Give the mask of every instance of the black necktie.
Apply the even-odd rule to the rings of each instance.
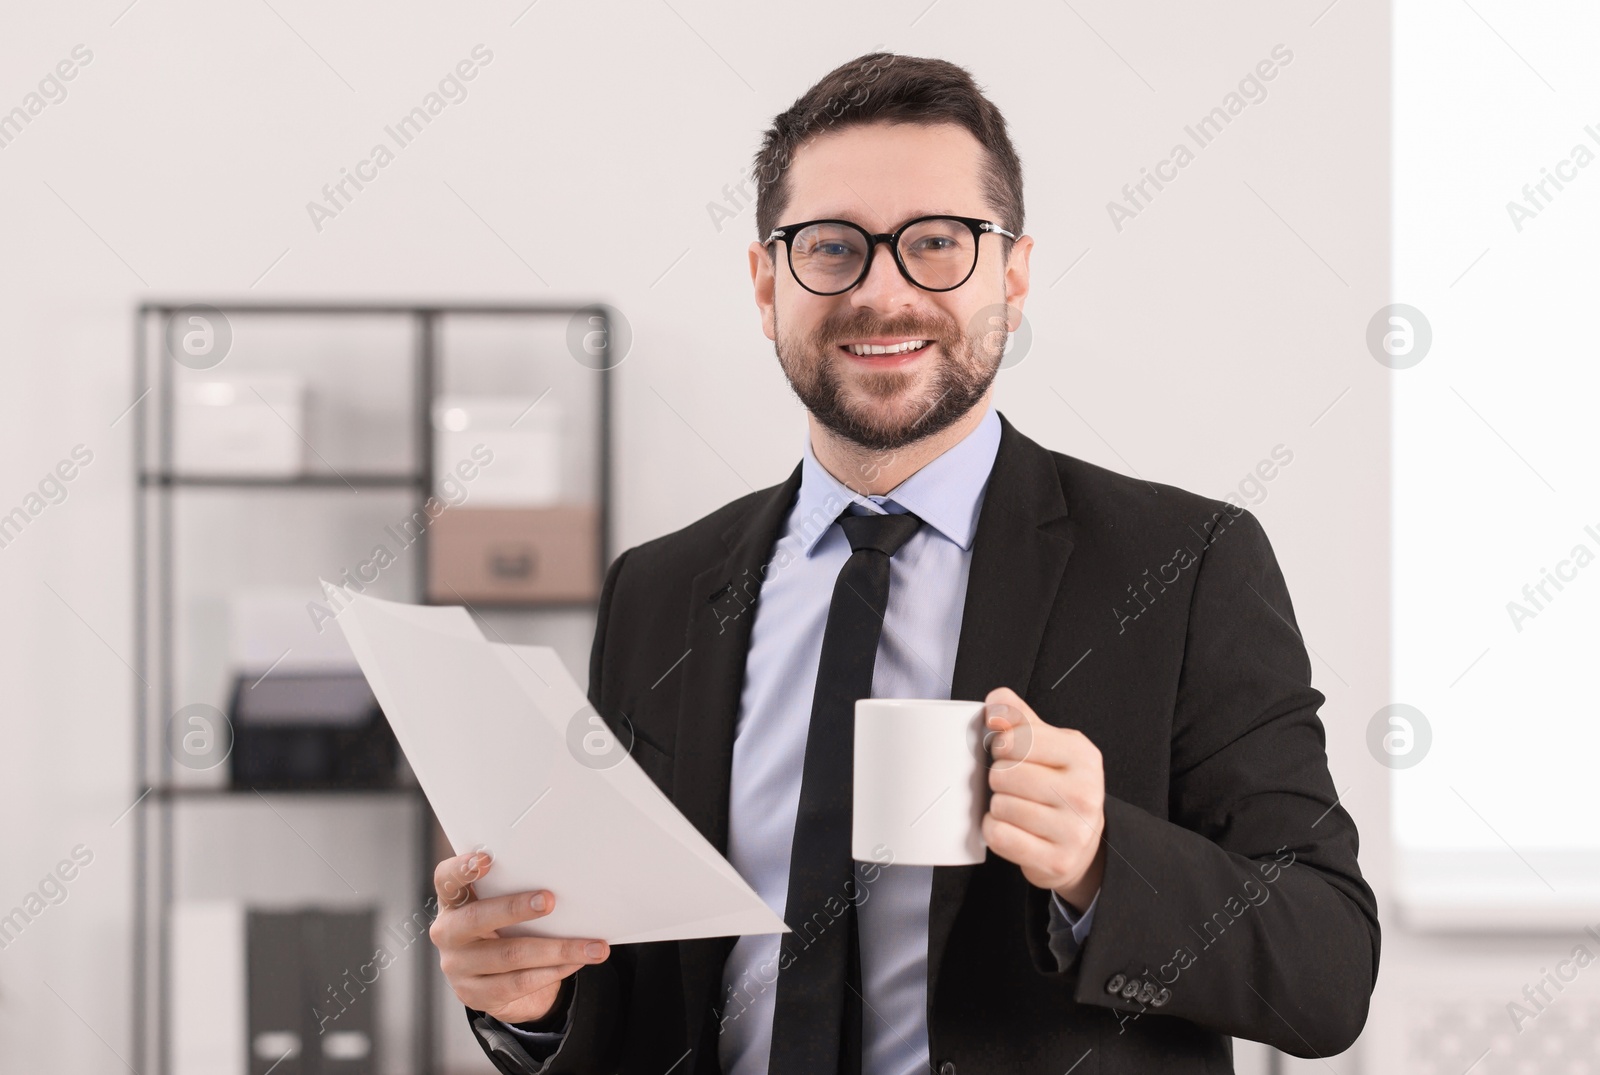
[[[802,787],[794,835],[784,919],[794,932],[781,939],[794,958],[779,973],[768,1075],[858,1075],[861,1062],[861,990],[851,850],[851,819],[855,701],[871,696],[874,664],[889,592],[890,559],[919,528],[922,520],[910,513],[851,515],[847,511],[838,520],[854,550],[836,580],[825,627],[803,767]]]

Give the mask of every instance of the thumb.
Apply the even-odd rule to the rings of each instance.
[[[1036,724],[1043,723],[1027,703],[1010,687],[997,687],[987,694],[985,700],[985,721],[988,728],[998,730],[1025,724]]]
[[[989,692],[985,699],[985,747],[991,758],[991,769],[1009,768],[1027,759],[1035,739],[1033,725],[1043,723],[1026,703],[1010,687],[1000,687]]]

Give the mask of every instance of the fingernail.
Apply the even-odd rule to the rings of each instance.
[[[589,958],[598,959],[602,957],[605,953],[605,945],[601,942],[591,942],[586,945],[586,954]]]
[[[530,902],[532,910],[537,912],[541,912],[545,910],[547,905],[547,897],[542,893],[538,893],[533,896]]]

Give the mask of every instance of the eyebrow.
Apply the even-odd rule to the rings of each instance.
[[[971,215],[943,209],[920,209],[914,211],[902,218],[901,223],[926,216],[942,216],[953,215],[958,216]],[[804,219],[841,219],[859,223],[863,223],[848,211],[825,211],[816,216]],[[975,214],[981,217],[984,214]]]

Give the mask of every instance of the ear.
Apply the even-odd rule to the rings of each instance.
[[[1029,292],[1030,282],[1030,256],[1034,241],[1031,236],[1024,234],[1013,243],[1006,265],[1004,279],[1007,306],[1015,310],[1019,325],[1008,325],[1009,330],[1014,331],[1019,327],[1022,308]]]
[[[773,269],[773,258],[771,249],[753,240],[749,248],[750,268],[756,304],[761,313],[763,331],[769,340],[775,341],[775,275]]]

